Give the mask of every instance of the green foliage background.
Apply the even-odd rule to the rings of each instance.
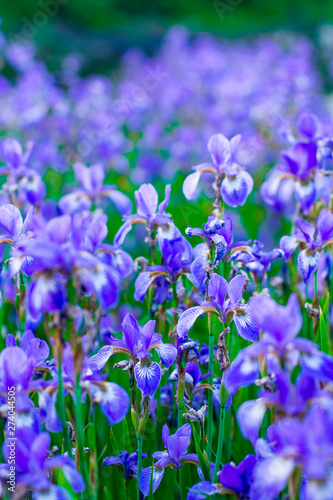
[[[116,62],[120,54],[133,45],[141,46],[149,52],[154,52],[167,28],[175,23],[188,27],[192,32],[206,31],[229,38],[235,38],[277,30],[286,29],[304,33],[316,40],[319,25],[333,22],[333,2],[329,0],[279,0],[274,2],[270,0],[154,0],[134,0],[130,1],[116,0],[22,0],[1,1],[0,12],[4,31],[13,37],[20,35],[27,26],[33,31],[33,38],[37,41],[43,59],[53,63],[64,54],[73,51],[83,52],[96,67],[103,62]]]

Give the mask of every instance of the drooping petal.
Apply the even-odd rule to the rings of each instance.
[[[177,354],[177,348],[172,344],[166,343],[168,344],[161,344],[156,350],[158,353],[162,362],[165,366],[167,368],[169,368],[174,362],[176,358]]]
[[[308,355],[303,355],[301,363],[305,374],[318,380],[325,382],[333,381],[333,360],[332,356],[330,356],[320,351],[318,351]]]
[[[140,362],[135,365],[134,373],[137,383],[137,387],[142,391],[144,396],[152,396],[156,391],[159,385],[161,378],[161,369],[158,363],[152,362],[151,366],[141,366]]]
[[[103,391],[103,401],[99,404],[102,411],[107,418],[110,426],[120,422],[125,418],[130,406],[130,400],[128,394],[122,387],[117,384],[112,382],[108,382],[106,391]]]
[[[199,483],[198,483],[190,488],[190,489],[187,496],[187,500],[204,500],[208,497],[213,496],[219,492],[218,488],[213,484],[207,481],[203,481]]]
[[[179,336],[181,337],[185,337],[185,336],[193,325],[198,317],[204,312],[203,308],[199,306],[195,306],[183,312],[180,317],[178,321],[177,330]]]
[[[280,492],[284,489],[293,470],[295,465],[293,459],[285,458],[278,456],[274,456],[263,460],[259,460],[254,471],[254,479],[251,491],[251,498],[258,500],[275,500],[278,496]]]
[[[119,229],[116,234],[114,238],[113,243],[116,247],[120,247],[124,242],[126,235],[131,231],[132,227],[132,226],[129,221],[126,221]]]
[[[35,318],[41,312],[52,313],[58,310],[61,311],[65,306],[67,298],[67,292],[63,283],[56,275],[48,276],[46,274],[40,276],[32,282],[28,290],[29,298],[30,311]]]
[[[320,252],[316,252],[313,254],[309,253],[305,250],[303,250],[299,253],[298,258],[298,263],[303,279],[305,283],[309,280],[310,276],[315,272],[318,267],[319,260],[320,256]]]
[[[88,362],[88,366],[91,370],[93,372],[99,372],[102,370],[113,353],[113,351],[112,346],[103,346],[98,352],[98,353],[94,355],[90,358]]]
[[[296,182],[294,186],[294,194],[296,199],[300,205],[304,213],[308,213],[311,207],[316,201],[317,196],[315,182],[310,182],[306,183]]]
[[[231,364],[226,371],[224,375],[223,384],[227,390],[229,394],[235,394],[239,388],[249,385],[252,385],[258,377],[259,373],[259,364],[257,359],[253,359],[244,353],[244,350],[237,355],[235,359]]]
[[[254,444],[257,440],[261,424],[264,416],[266,412],[266,407],[263,402],[261,398],[254,400],[246,401],[242,403],[238,410],[237,414],[237,418],[238,424],[242,433],[245,438],[247,438]]]
[[[119,212],[124,215],[128,215],[131,214],[132,210],[132,203],[130,199],[124,194],[120,191],[116,189],[112,189],[114,190],[106,191],[105,193],[112,201],[115,205]],[[104,194],[104,190],[103,189],[102,194]]]
[[[152,466],[147,468],[143,468],[140,475],[139,480],[139,486],[140,490],[145,497],[149,497],[149,493],[151,478]],[[165,469],[158,470],[154,467],[153,471],[152,484],[152,489],[154,494],[160,484],[164,475]]]
[[[221,195],[224,202],[228,205],[232,207],[236,207],[240,205],[244,205],[247,197],[247,185],[244,179],[240,176],[229,177],[225,177],[222,182],[221,187]]]
[[[53,457],[46,462],[48,469],[54,469],[61,468],[67,480],[70,484],[74,492],[78,493],[82,492],[85,488],[85,483],[80,473],[76,469],[74,460],[70,458],[63,455]]]
[[[143,272],[141,273],[140,273],[135,282],[135,291],[134,296],[135,300],[139,301],[144,302],[145,297],[149,287],[157,277],[154,275],[152,276],[150,272]]]
[[[233,319],[235,323],[238,334],[243,338],[250,341],[254,341],[258,338],[259,334],[259,327],[255,323],[252,317],[251,311],[247,304],[237,308],[235,313]]]

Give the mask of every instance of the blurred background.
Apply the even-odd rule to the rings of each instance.
[[[305,2],[301,0],[280,0],[276,2],[261,0],[159,0],[152,2],[148,0],[125,1],[117,0],[31,0],[17,0],[10,2],[3,2],[1,12],[4,32],[12,39],[23,38],[33,40],[37,43],[40,57],[47,62],[50,68],[56,67],[62,57],[69,52],[83,53],[89,62],[86,71],[93,69],[103,71],[109,69],[126,50],[134,45],[143,48],[149,55],[158,49],[164,34],[171,25],[179,24],[188,28],[191,33],[206,32],[232,39],[257,35],[278,30],[289,30],[309,36],[317,45],[323,41],[323,27],[333,22],[333,3],[329,0],[309,0]]]
[[[209,160],[206,145],[210,136],[218,132],[230,137],[241,133],[242,140],[237,160],[250,171],[255,180],[254,189],[245,206],[233,212],[239,237],[265,237],[271,247],[286,230],[282,216],[290,195],[267,208],[259,191],[272,166],[280,161],[280,152],[295,140],[297,118],[304,112],[316,112],[328,137],[333,135],[333,2],[329,0],[281,0],[274,2],[262,0],[139,0],[126,2],[118,0],[17,0],[2,4],[0,40],[0,138],[15,137],[23,144],[34,142],[30,165],[45,177],[48,198],[55,200],[76,186],[71,167],[76,160],[89,165],[102,161],[107,171],[106,183],[116,185],[134,201],[134,191],[144,182],[153,182],[161,197],[166,184],[171,183],[173,191],[171,207],[178,207],[173,219],[182,230],[211,214],[212,195],[211,182],[204,182],[204,203],[200,207],[184,199],[182,184],[192,166]],[[270,223],[276,226],[275,241],[269,241],[266,229]],[[120,212],[110,225],[111,235],[115,233],[121,222]]]

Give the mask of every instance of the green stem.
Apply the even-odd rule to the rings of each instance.
[[[181,469],[177,469],[175,472],[175,499],[177,500],[181,500],[181,490],[180,486],[181,478]]]
[[[82,414],[82,393],[80,383],[80,375],[78,375],[76,384],[75,393],[76,402],[75,409],[75,418],[77,441],[77,448],[79,456],[80,471],[86,483],[87,492],[88,498],[91,498],[91,491],[90,480],[86,463],[84,453],[84,436]]]
[[[142,458],[143,442],[142,438],[138,438],[138,458],[137,467],[138,465],[137,472],[137,499],[140,500],[140,494],[141,494],[139,486],[139,479],[141,471],[142,465]]]
[[[219,431],[218,446],[216,456],[215,466],[214,473],[214,483],[218,482],[217,481],[217,475],[221,465],[221,461],[223,446],[224,437],[225,419],[225,408],[224,406],[220,406],[219,415]]]
[[[61,363],[62,361],[61,350],[59,347],[58,362],[58,394],[59,410],[59,414],[62,425],[65,443],[65,448],[68,453],[69,457],[73,458],[72,457],[72,446],[70,438],[67,424],[66,413],[66,406],[64,392],[62,373]]]
[[[177,309],[178,305],[177,290],[176,283],[174,282],[172,283],[173,297],[173,308],[176,309]],[[175,329],[177,322],[177,316],[176,312],[174,312],[173,322],[173,326]]]
[[[213,432],[213,393],[210,389],[208,392],[208,418],[207,439],[209,444],[208,451],[208,456],[210,461],[211,455],[212,442]],[[212,315],[208,313],[209,342],[209,372],[212,371],[209,377],[209,382],[211,386],[213,383],[213,376],[214,354],[214,336],[212,326]]]
[[[314,274],[314,300],[318,299],[317,298],[317,269]]]
[[[182,424],[183,404],[185,385],[185,368],[181,367],[179,368],[178,381],[177,397],[178,407],[178,429]]]

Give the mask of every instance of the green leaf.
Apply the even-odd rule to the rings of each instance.
[[[326,314],[327,316],[330,300],[330,294],[328,293],[326,297],[322,312],[323,312],[324,317],[326,317]]]
[[[329,336],[325,320],[325,317],[321,308],[320,309],[320,342],[321,350],[327,354],[331,354],[331,349]]]
[[[199,463],[201,469],[205,480],[213,483],[213,479],[211,470],[208,458],[205,458],[205,457],[200,447],[198,436],[195,427],[194,423],[191,423],[192,431],[195,445],[196,451],[198,457]]]
[[[152,461],[151,475],[150,478],[149,496],[149,500],[153,500],[153,476],[154,462],[154,458]]]

